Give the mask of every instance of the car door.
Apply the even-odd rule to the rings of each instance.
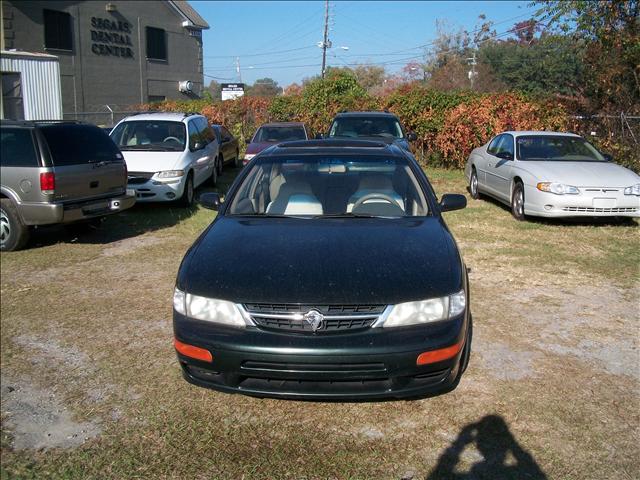
[[[202,127],[198,124],[197,119],[191,119],[188,123],[189,149],[189,161],[194,173],[194,186],[200,185],[207,179],[211,172],[209,153],[202,135]]]
[[[502,134],[495,148],[488,152],[487,158],[486,179],[488,189],[501,199],[505,200],[509,200],[511,179],[510,178],[513,161],[514,143],[513,136],[509,134]]]
[[[231,134],[223,125],[220,129],[221,139],[221,146],[225,162],[228,162],[235,158],[235,148],[233,136]]]
[[[487,148],[483,150],[479,153],[478,157],[474,159],[474,165],[475,165],[478,177],[478,184],[481,189],[486,192],[493,193],[489,185],[487,178],[487,169],[494,158],[494,154],[496,153],[498,145],[502,139],[502,135],[498,135],[489,142]]]

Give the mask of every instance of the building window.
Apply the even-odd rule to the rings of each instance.
[[[5,72],[1,72],[2,82],[2,98],[3,118],[17,120],[24,120],[24,110],[22,94],[21,77],[21,73]]]
[[[44,17],[44,26],[45,48],[72,51],[72,18],[70,14],[63,12],[43,9]]]
[[[166,96],[158,95],[149,95],[148,97],[148,101],[149,103],[162,102],[166,100]]]
[[[152,27],[146,27],[146,44],[147,58],[157,60],[167,60],[167,52],[165,31],[166,30]]]

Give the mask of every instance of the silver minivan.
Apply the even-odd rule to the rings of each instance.
[[[16,250],[24,246],[28,240],[31,227],[40,225],[65,224],[89,220],[120,212],[134,205],[136,196],[131,192],[127,193],[126,186],[127,171],[123,156],[116,146],[103,131],[94,125],[73,122],[1,121],[0,128],[1,153],[0,158],[0,251]]]
[[[109,135],[123,153],[129,170],[128,186],[136,192],[137,202],[171,202],[176,201],[183,206],[192,206],[195,188],[206,182],[215,185],[220,167],[219,146],[214,132],[204,116],[191,113],[162,113],[156,112],[129,116],[117,124]]]

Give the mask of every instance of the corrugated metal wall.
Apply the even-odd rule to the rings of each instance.
[[[2,52],[0,60],[0,71],[5,72],[21,72],[22,92],[25,120],[63,119],[59,63],[57,58],[15,55],[10,52]]]

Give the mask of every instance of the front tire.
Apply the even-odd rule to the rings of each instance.
[[[525,206],[524,187],[521,182],[517,182],[514,187],[511,198],[511,212],[514,218],[519,221],[523,221],[526,219],[524,211]]]
[[[187,178],[183,194],[179,201],[179,204],[184,207],[190,207],[193,205],[194,197],[194,192],[193,175],[190,171]]]
[[[473,167],[469,183],[469,190],[470,194],[473,199],[480,199],[480,194],[478,188],[478,178],[476,169]]]
[[[23,248],[29,239],[29,228],[21,220],[16,207],[10,199],[6,198],[0,200],[0,251],[14,251]]]

